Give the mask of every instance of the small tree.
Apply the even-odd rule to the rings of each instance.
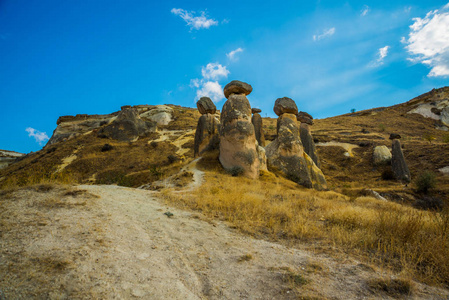
[[[351,113],[355,113],[356,111],[355,107],[354,109],[353,107],[350,111]]]
[[[431,189],[435,187],[437,182],[436,181],[436,177],[434,173],[432,172],[424,172],[419,175],[416,180],[415,183],[417,187],[417,191],[420,193],[424,193],[427,194],[429,189]]]

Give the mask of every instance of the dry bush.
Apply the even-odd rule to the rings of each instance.
[[[257,181],[240,177],[236,178],[226,174],[206,173],[206,182],[193,195],[182,195],[166,192],[161,194],[172,203],[200,211],[210,217],[216,217],[231,222],[242,231],[260,237],[293,241],[310,242],[326,247],[333,245],[360,255],[370,262],[388,267],[394,270],[404,272],[428,283],[449,283],[449,217],[445,217],[444,212],[421,211],[397,203],[381,201],[371,197],[352,198],[333,192],[319,192],[303,188],[285,179],[264,175]]]
[[[386,294],[393,297],[397,297],[407,295],[411,295],[413,288],[412,284],[410,280],[398,279],[393,279],[387,278],[389,279],[375,278],[377,279],[372,279],[367,282],[368,287],[372,292],[376,294],[379,292],[387,293]]]

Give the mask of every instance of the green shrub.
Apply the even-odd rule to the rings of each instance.
[[[436,176],[434,173],[430,172],[425,172],[420,174],[417,178],[415,182],[417,189],[418,193],[427,193],[429,189],[435,188],[436,184]]]

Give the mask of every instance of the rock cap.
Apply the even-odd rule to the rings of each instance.
[[[391,133],[389,139],[392,140],[397,139],[401,139],[401,135],[395,133]]]
[[[278,98],[275,102],[274,109],[274,113],[275,111],[276,115],[280,116],[285,113],[290,113],[296,115],[298,114],[298,109],[295,102],[291,98],[285,97],[281,98]]]
[[[262,110],[258,108],[252,108],[251,110],[253,114],[256,113],[260,113]]]
[[[314,124],[312,116],[306,112],[304,112],[300,111],[297,115],[297,120],[302,123],[306,123],[307,124],[312,125]]]
[[[197,107],[199,111],[202,115],[205,114],[209,113],[211,114],[215,114],[216,110],[216,106],[215,105],[209,97],[202,97],[198,100],[197,105]]]
[[[224,94],[227,99],[231,94],[240,94],[249,95],[252,91],[252,86],[244,82],[236,80],[233,80],[224,87]]]

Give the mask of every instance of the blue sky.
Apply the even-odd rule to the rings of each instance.
[[[67,0],[0,0],[0,149],[28,152],[40,150],[56,126],[57,117],[63,115],[112,113],[124,105],[151,104],[173,104],[195,107],[195,100],[202,95],[210,95],[220,110],[224,102],[221,88],[234,78],[253,85],[253,92],[248,97],[252,106],[261,108],[263,116],[274,116],[273,105],[277,98],[287,96],[295,100],[300,110],[310,112],[316,119],[347,113],[353,108],[358,110],[401,103],[433,88],[449,85],[449,2],[445,1],[277,1],[211,1]]]

